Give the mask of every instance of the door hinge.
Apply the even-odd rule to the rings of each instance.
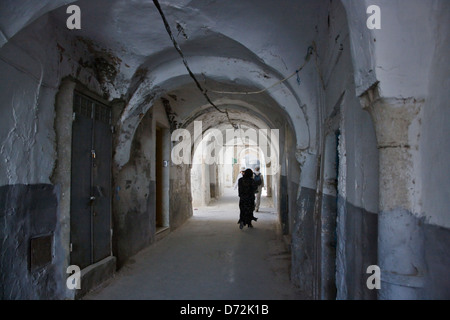
[[[69,246],[69,251],[72,252],[73,250],[73,245],[71,242]]]
[[[75,121],[76,119],[76,114],[77,113],[73,112],[72,119],[72,121]]]
[[[112,134],[116,133],[115,132],[115,126],[113,125],[111,125],[110,128]]]

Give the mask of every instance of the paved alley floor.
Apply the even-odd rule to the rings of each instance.
[[[182,226],[133,257],[104,287],[85,296],[85,300],[251,300],[285,300],[304,299],[302,293],[291,284],[289,279],[290,257],[277,226],[277,216],[268,198],[263,197],[261,210],[254,215],[258,218],[253,229],[245,228],[240,230],[237,223],[239,213],[237,191],[228,188],[223,197],[208,207],[194,209],[194,216]]]

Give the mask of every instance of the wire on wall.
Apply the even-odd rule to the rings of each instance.
[[[258,91],[248,91],[234,92],[224,91],[208,90],[211,92],[220,94],[239,95],[251,95],[260,94],[265,92],[274,87],[283,83],[293,77],[297,75],[297,83],[300,85],[301,82],[299,74],[308,63],[313,52],[315,56],[316,65],[317,69],[318,67],[316,47],[314,42],[313,45],[308,47],[307,52],[304,63],[297,69],[292,73],[286,77],[276,82],[270,86],[265,88]],[[322,76],[320,76],[322,84],[323,83]],[[321,74],[318,68],[319,76]]]

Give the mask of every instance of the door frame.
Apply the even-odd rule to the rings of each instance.
[[[91,154],[90,181],[90,200],[93,201],[92,197],[103,197],[105,193],[108,198],[106,204],[108,212],[104,212],[105,221],[109,224],[101,229],[108,228],[107,232],[108,240],[104,239],[102,240],[109,242],[108,248],[103,250],[100,257],[94,252],[96,247],[94,240],[97,236],[94,234],[96,210],[92,204],[90,207],[90,257],[90,262],[82,267],[86,267],[94,264],[112,255],[112,179],[112,158],[113,150],[112,121],[112,109],[108,102],[107,102],[80,86],[76,86],[73,91],[72,106],[72,143],[71,148],[73,148],[73,142],[76,138],[73,133],[73,124],[77,117],[74,102],[75,94],[90,101],[94,105],[99,105],[103,108],[108,108],[109,113],[103,121],[95,118],[98,116],[96,109],[92,109],[90,118],[92,122],[90,137]],[[96,189],[94,185],[94,175],[96,165],[95,161],[97,157],[95,152],[96,142],[95,144],[97,127],[103,126],[103,130],[111,130],[110,140],[108,139],[110,144],[108,160],[109,160],[109,175],[108,182],[102,188],[106,189],[98,195],[94,194]],[[74,264],[72,253],[73,246],[72,231],[72,223],[73,213],[71,204],[70,208],[69,255],[70,264]],[[71,151],[70,169],[70,174],[72,174],[73,162],[72,158],[73,154]],[[72,203],[72,189],[73,181],[70,177],[71,193],[70,191],[71,202]],[[102,123],[96,127],[96,122]],[[105,125],[110,127],[105,128]]]
[[[154,151],[154,159],[155,199],[155,234],[157,239],[161,238],[158,236],[170,230],[170,203],[169,199],[170,187],[170,163],[171,149],[170,126],[165,113],[158,105],[155,105],[153,112],[153,123]],[[159,226],[156,224],[157,220],[157,208],[159,204],[161,207],[161,217],[162,221]],[[158,163],[157,151],[160,146],[161,157],[159,161],[163,163]],[[157,135],[158,130],[160,133],[160,141],[161,145],[157,146],[158,142]],[[160,187],[160,195],[155,194]],[[162,181],[158,181],[158,175],[161,180]],[[162,203],[157,204],[158,200]],[[158,170],[160,170],[160,175],[158,174]]]

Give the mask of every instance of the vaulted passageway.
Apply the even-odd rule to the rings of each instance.
[[[233,184],[240,166],[253,166],[258,159],[267,180],[267,191],[273,202],[273,210],[261,241],[271,241],[267,236],[275,225],[288,245],[291,283],[310,299],[415,299],[448,298],[450,284],[447,278],[450,218],[448,212],[449,148],[448,63],[450,2],[443,0],[332,0],[267,0],[255,1],[44,0],[40,1],[6,0],[0,3],[0,221],[0,299],[77,299],[96,286],[105,283],[144,250],[146,255],[178,237],[187,227],[206,221],[195,214],[195,207],[215,205]],[[67,286],[68,266],[81,268],[80,290]],[[368,268],[376,266],[381,272],[381,288],[375,289],[368,285]],[[219,258],[227,258],[220,229],[204,236],[218,240]],[[175,267],[175,258],[168,256],[168,266]],[[229,231],[237,232],[235,222],[231,222]],[[251,233],[238,233],[240,238]]]

